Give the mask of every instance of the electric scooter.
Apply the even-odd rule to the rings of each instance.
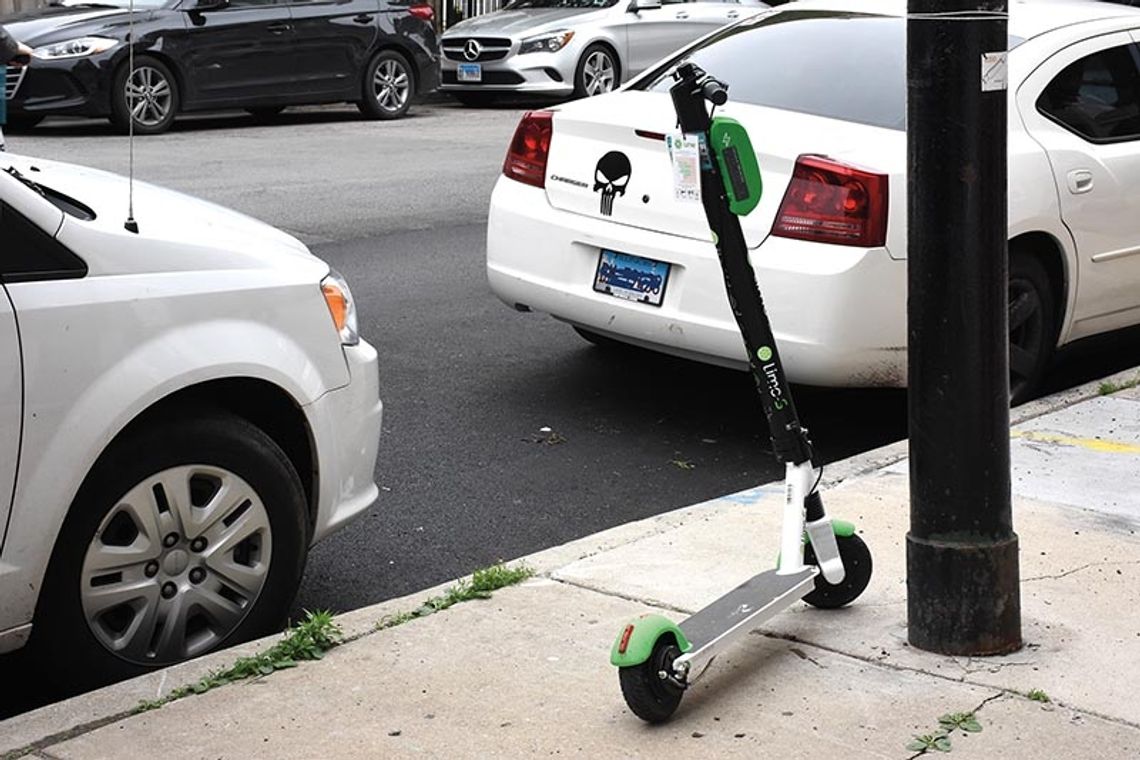
[[[706,214],[725,279],[728,298],[748,352],[751,373],[760,393],[776,457],[785,464],[785,501],[777,567],[757,575],[678,624],[661,615],[645,614],[626,624],[613,645],[610,662],[618,667],[622,694],[631,711],[646,722],[661,723],[673,715],[685,691],[733,640],[801,599],[818,608],[838,608],[855,600],[870,583],[872,556],[852,524],[827,518],[818,489],[819,479],[807,430],[801,426],[757,283],[738,216],[748,215],[759,203],[762,185],[759,166],[747,132],[739,122],[723,116],[711,117],[706,101],[716,106],[727,103],[727,87],[690,62],[676,69],[671,94],[682,135],[696,138],[699,149],[700,198]]]

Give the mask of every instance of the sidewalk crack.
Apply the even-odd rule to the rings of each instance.
[[[1060,579],[1087,569],[1098,567],[1125,566],[1136,565],[1140,565],[1140,560],[1132,561],[1107,561],[1087,563],[1060,573],[1035,576],[1021,579],[1023,583],[1034,581],[1049,579]]]

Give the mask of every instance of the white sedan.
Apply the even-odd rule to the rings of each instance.
[[[615,94],[523,115],[490,203],[486,267],[492,290],[510,306],[552,314],[595,342],[619,341],[705,362],[747,369],[745,351],[729,305],[701,204],[678,198],[665,140],[677,124],[668,91],[674,66],[688,59],[730,86],[728,104],[717,111],[747,126],[763,172],[764,190],[761,205],[742,221],[754,266],[791,381],[822,386],[904,386],[906,381],[906,264],[905,2],[832,3],[803,0],[737,24],[685,48]],[[1083,0],[1012,2],[1009,23],[1009,192],[1011,389],[1015,403],[1032,393],[1058,344],[1140,323],[1140,228],[1136,213],[1140,187],[1140,9]]]
[[[127,230],[128,181],[116,175],[49,161],[0,153],[0,576],[0,654],[28,645],[44,682],[54,677],[78,688],[194,657],[281,626],[297,588],[309,546],[371,506],[379,494],[373,479],[381,419],[376,351],[358,337],[352,297],[343,279],[289,235],[245,216],[143,183],[134,184],[134,232]]]

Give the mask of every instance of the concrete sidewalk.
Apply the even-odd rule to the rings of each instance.
[[[875,572],[867,592],[850,608],[827,612],[798,604],[730,649],[687,694],[670,724],[650,728],[628,713],[608,658],[611,643],[628,617],[654,609],[679,620],[775,561],[782,489],[776,483],[620,527],[524,559],[539,575],[521,585],[380,632],[372,629],[383,616],[415,608],[443,587],[340,616],[339,623],[354,640],[331,651],[324,660],[172,702],[157,710],[130,715],[140,699],[154,699],[272,641],[237,648],[0,723],[0,756],[56,758],[470,758],[572,755],[587,757],[780,757],[909,758],[912,736],[934,733],[943,714],[974,711],[983,731],[950,735],[955,758],[1140,758],[1140,611],[1140,388],[1101,397],[1094,385],[1018,408],[1012,434],[1014,522],[1020,538],[1023,650],[995,659],[945,657],[914,650],[906,643],[905,535],[910,518],[905,443],[827,467],[825,500],[830,514],[854,521],[874,553]],[[1140,379],[1133,371],[1108,379],[1117,383]],[[1031,690],[1048,695],[1048,703],[1028,699]]]

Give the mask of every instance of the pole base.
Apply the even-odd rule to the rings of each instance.
[[[907,533],[907,550],[908,640],[912,646],[939,654],[976,656],[1005,654],[1021,649],[1018,541],[1016,534],[1005,540],[971,543],[951,543],[918,538]]]

